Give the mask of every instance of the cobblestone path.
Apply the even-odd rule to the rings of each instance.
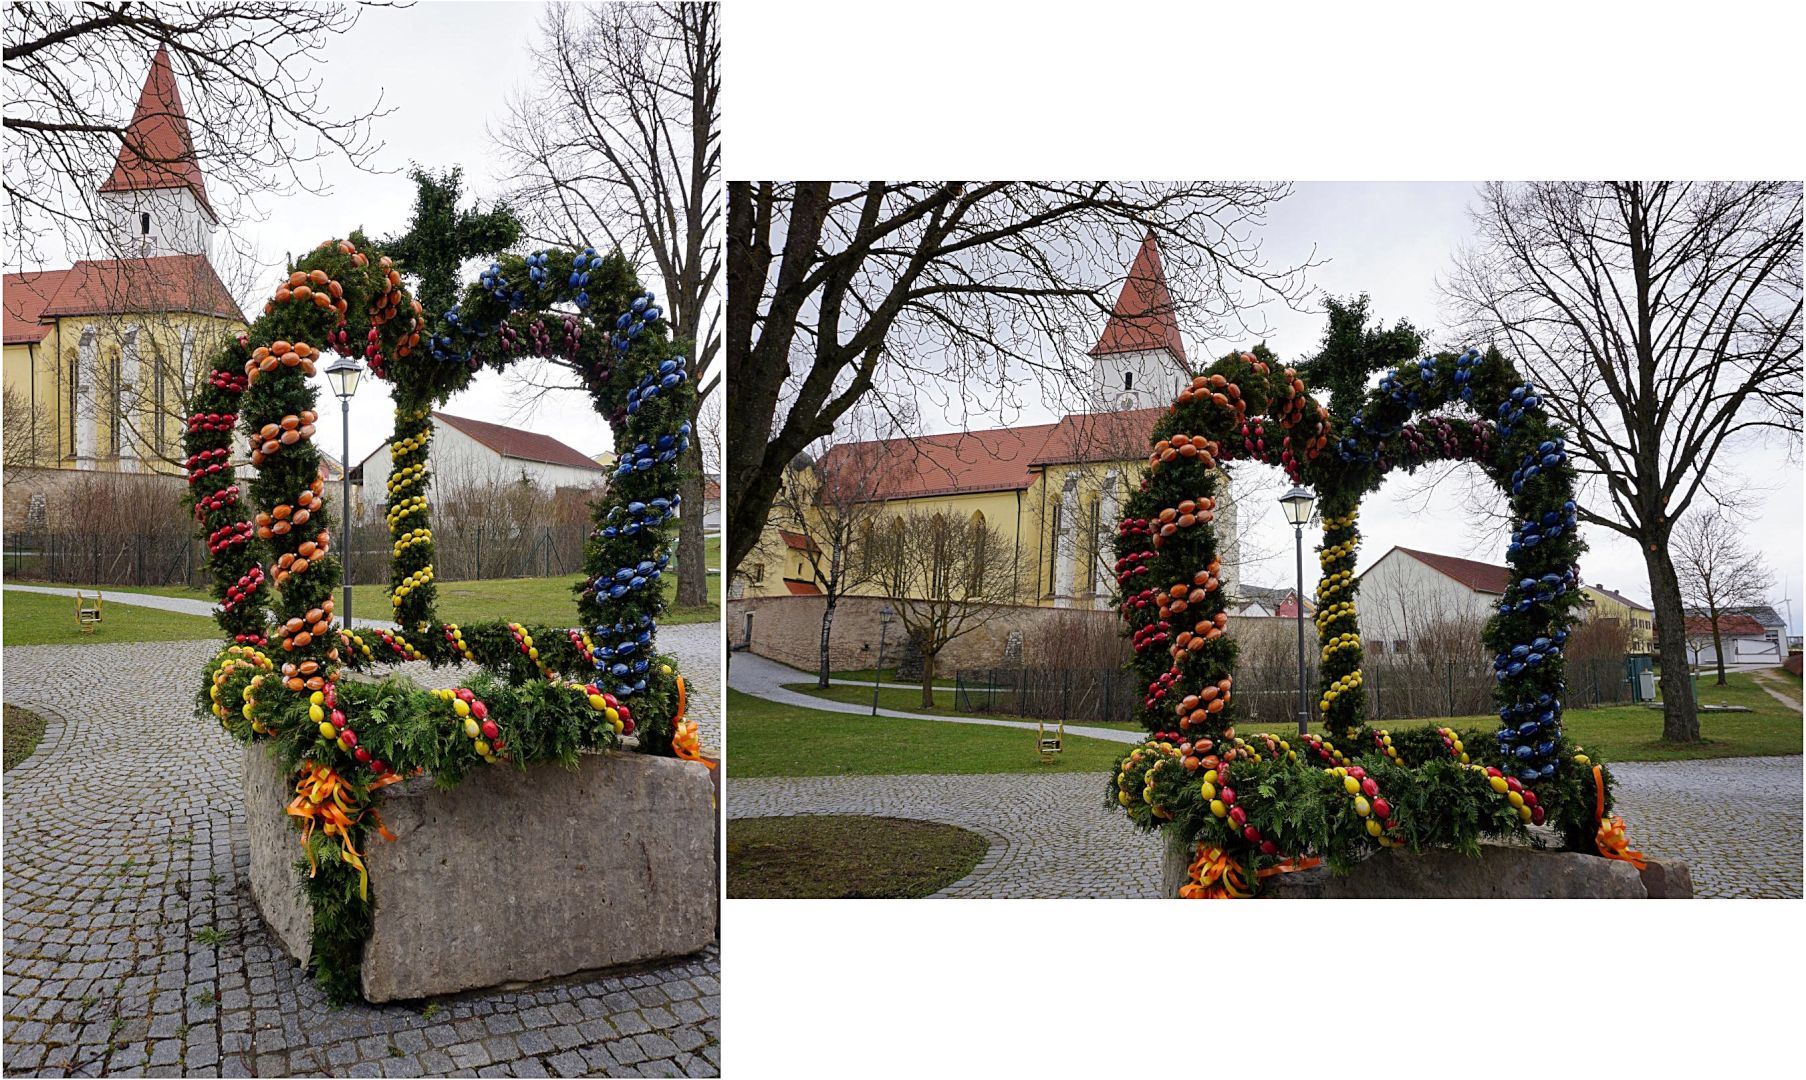
[[[1157,837],[1134,830],[1123,815],[1102,807],[1103,775],[1002,774],[737,779],[728,779],[729,818],[803,814],[867,814],[936,821],[973,829],[991,840],[990,852],[973,873],[937,895],[956,897],[1158,897],[1161,848]],[[1688,861],[1699,897],[1799,898],[1802,894],[1802,758],[1796,756],[1614,765],[1619,813],[1626,819],[1633,846],[1651,856]]]
[[[532,986],[381,1006],[359,1004],[333,1009],[264,928],[248,892],[249,853],[240,794],[238,745],[191,713],[198,674],[214,641],[6,648],[5,701],[36,710],[49,721],[44,740],[31,758],[5,775],[5,1050],[8,1075],[623,1075],[717,1075],[719,1071],[719,948],[671,963]],[[660,643],[682,660],[706,744],[720,745],[719,630],[706,624],[665,630]],[[436,685],[452,685],[457,670],[414,667],[408,673]]]

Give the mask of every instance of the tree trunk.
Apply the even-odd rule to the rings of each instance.
[[[830,596],[825,607],[821,623],[818,688],[825,689],[830,686],[830,645],[831,629],[838,597]]]
[[[1663,701],[1663,740],[1670,742],[1696,742],[1700,740],[1698,717],[1689,674],[1686,628],[1677,575],[1665,543],[1644,541],[1645,555],[1657,628],[1657,655],[1661,663],[1660,688]]]
[[[936,664],[936,654],[925,652],[923,656],[922,671],[922,705],[924,709],[932,710],[935,704],[933,696],[933,692]]]
[[[707,604],[708,586],[705,556],[704,525],[706,514],[706,503],[700,435],[693,417],[690,449],[683,454],[679,490],[682,502],[677,549],[677,605],[681,607],[701,607]]]
[[[1711,621],[1712,639],[1715,651],[1717,674],[1716,686],[1727,686],[1727,681],[1721,630],[1718,623],[1719,614],[1715,605],[1708,609],[1708,616]]]

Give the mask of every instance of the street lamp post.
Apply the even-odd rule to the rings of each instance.
[[[342,481],[341,527],[343,534],[342,552],[343,580],[342,624],[348,631],[352,625],[352,579],[351,540],[352,531],[349,471],[349,403],[357,388],[363,369],[357,359],[340,354],[324,371],[332,391],[341,400],[343,428],[341,467]]]
[[[1305,643],[1303,613],[1302,578],[1303,569],[1302,548],[1302,528],[1310,519],[1315,497],[1309,489],[1296,485],[1279,499],[1288,520],[1294,526],[1297,561],[1296,589],[1294,598],[1297,630],[1298,681],[1298,733],[1302,736],[1308,732],[1308,705],[1305,666]]]
[[[880,608],[880,637],[879,648],[874,671],[874,687],[872,709],[872,716],[876,718],[879,698],[879,687],[881,680],[884,644],[887,629],[895,613],[893,609],[887,604]]]

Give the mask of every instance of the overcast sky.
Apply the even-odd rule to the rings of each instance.
[[[255,288],[238,298],[249,316],[256,317],[288,256],[361,227],[374,238],[403,230],[412,206],[414,187],[406,174],[412,162],[436,170],[462,165],[466,198],[490,203],[501,191],[503,166],[487,133],[503,119],[510,96],[532,85],[533,63],[529,51],[543,6],[534,2],[421,3],[407,9],[365,8],[351,33],[333,38],[312,58],[323,104],[342,118],[360,114],[374,106],[379,90],[389,114],[373,122],[374,140],[387,144],[369,163],[382,173],[360,172],[339,156],[318,162],[329,194],[301,192],[280,198],[262,197],[263,219],[237,224],[237,240],[216,238],[215,252],[254,248],[265,267]],[[441,406],[448,413],[521,427],[551,435],[589,455],[610,447],[611,435],[583,392],[572,388],[536,397],[521,374],[484,372],[471,387]],[[351,459],[356,462],[381,445],[392,431],[393,408],[384,382],[366,377],[351,404]],[[340,411],[321,377],[316,377],[322,403],[318,445],[336,458],[342,453]],[[186,100],[194,97],[183,72],[177,71]],[[228,256],[220,255],[222,271],[231,275]]]
[[[1468,183],[1322,183],[1297,184],[1294,194],[1270,209],[1263,253],[1272,266],[1294,265],[1312,257],[1327,261],[1308,272],[1311,286],[1337,296],[1370,293],[1372,315],[1389,323],[1406,317],[1438,344],[1444,339],[1436,280],[1450,270],[1453,251],[1472,235],[1467,211],[1475,186]],[[1363,538],[1358,567],[1364,571],[1395,545],[1502,563],[1507,536],[1474,526],[1463,505],[1461,476],[1427,497],[1419,478],[1394,475],[1363,503]],[[1783,597],[1792,596],[1795,633],[1801,622],[1802,475],[1798,459],[1791,463],[1780,444],[1720,456],[1728,471],[1765,489],[1746,539],[1764,553],[1776,573],[1775,608],[1784,614]],[[1254,584],[1290,587],[1294,574],[1291,532],[1275,502],[1286,486],[1278,470],[1246,465],[1237,480],[1246,551],[1267,554],[1247,567],[1245,579]],[[1606,529],[1586,528],[1587,551],[1580,563],[1583,578],[1646,603],[1651,595],[1637,544]],[[1323,315],[1270,305],[1263,309],[1269,347],[1290,362],[1317,349],[1325,323]],[[1187,332],[1185,345],[1195,364],[1256,342],[1199,338]],[[1306,529],[1305,588],[1315,588],[1316,560],[1307,550],[1321,539],[1320,530]],[[1026,409],[1017,423],[1038,423],[1057,415],[1053,407]],[[1126,249],[1116,275],[1124,274],[1134,251]]]

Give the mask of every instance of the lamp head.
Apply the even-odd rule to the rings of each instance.
[[[1301,527],[1309,522],[1314,504],[1314,492],[1301,486],[1295,486],[1279,498],[1289,523]]]
[[[362,366],[355,358],[339,354],[325,370],[325,375],[334,394],[342,400],[347,400],[355,394],[363,370]]]

